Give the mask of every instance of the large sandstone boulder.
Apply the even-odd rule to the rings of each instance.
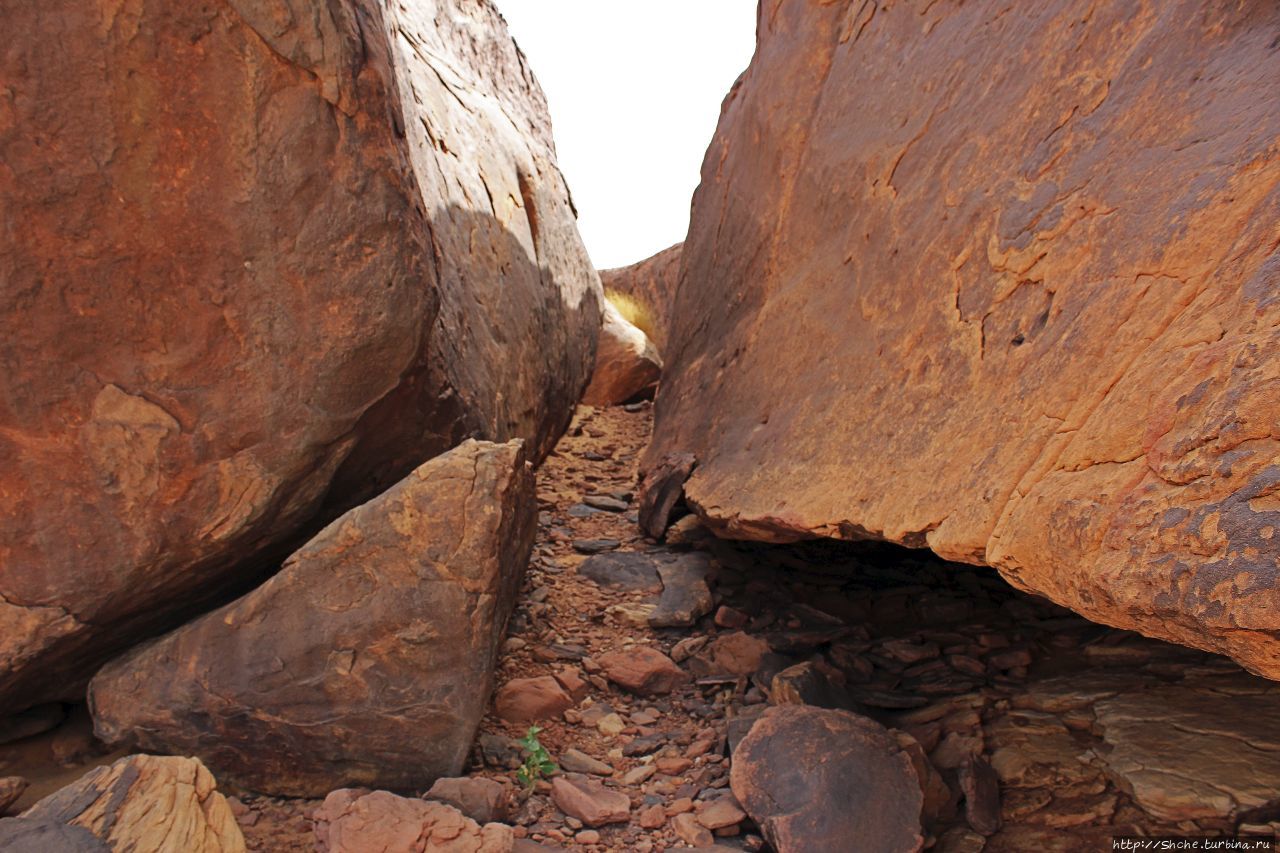
[[[911,759],[891,733],[870,719],[846,711],[821,709],[802,705],[781,705],[766,710],[734,751],[730,779],[733,793],[778,853],[844,853],[857,838],[859,850],[868,853],[913,853],[923,847],[921,826],[922,794]]]
[[[343,785],[425,790],[436,778],[459,775],[488,700],[494,662],[532,547],[537,517],[532,475],[518,441],[503,446],[471,441],[428,462],[387,493],[339,518],[292,556],[279,574],[246,596],[110,663],[93,680],[89,694],[98,736],[109,742],[130,742],[149,750],[199,755],[219,777],[258,791],[291,796],[321,796]]]
[[[660,353],[666,350],[671,320],[672,303],[679,277],[682,244],[677,244],[643,261],[624,267],[600,271],[599,275],[606,294],[612,301],[622,306],[624,315],[632,323],[642,329],[653,342]]]
[[[76,694],[97,664],[131,643],[243,590],[319,522],[396,482],[422,461],[470,436],[527,439],[534,458],[546,453],[566,424],[590,374],[601,310],[597,277],[582,246],[554,152],[545,99],[488,0],[236,0],[215,4],[49,2],[5,4],[0,93],[0,612],[0,711]]]
[[[820,536],[926,545],[945,558],[995,566],[1012,582],[1101,621],[1232,656],[1257,672],[1280,679],[1280,476],[1276,427],[1280,412],[1280,155],[1278,5],[1219,7],[1189,0],[1100,4],[1079,0],[1027,5],[1008,15],[1003,4],[827,4],[782,0],[763,8],[754,63],[729,97],[696,194],[647,469],[681,452],[697,458],[685,492],[695,511],[723,534],[772,541]]]
[[[93,851],[147,851],[151,853],[243,853],[246,848],[242,833],[224,797],[216,791],[215,779],[197,759],[133,755],[93,770],[77,781],[38,802],[19,817],[0,820],[0,848],[11,853],[89,853]]]

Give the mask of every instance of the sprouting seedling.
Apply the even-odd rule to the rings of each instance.
[[[524,737],[517,741],[526,753],[524,764],[517,771],[517,778],[526,788],[531,790],[538,780],[558,770],[558,766],[552,759],[550,754],[538,739],[538,734],[543,730],[536,726],[531,726]]]

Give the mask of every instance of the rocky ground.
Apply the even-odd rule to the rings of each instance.
[[[821,542],[776,546],[715,541],[686,517],[660,545],[639,535],[634,505],[636,461],[651,426],[651,408],[646,405],[584,411],[539,473],[539,538],[499,666],[498,689],[474,751],[471,779],[434,792],[477,819],[510,823],[527,849],[658,851],[694,847],[760,851],[766,843],[730,790],[733,749],[769,705],[804,704],[857,711],[888,727],[922,781],[926,843],[944,851],[1108,850],[1111,835],[1222,834],[1253,828],[1270,831],[1280,784],[1280,686],[1249,675],[1228,660],[1101,626],[1008,586],[993,571],[941,562],[922,551]],[[53,730],[0,747],[0,777],[20,774],[37,782],[9,808],[14,813],[92,764],[118,757],[95,754],[80,712]],[[253,851],[315,850],[313,816],[320,801],[271,799],[242,794],[229,802]],[[525,754],[517,742],[531,727],[561,770],[526,787],[516,777]],[[864,787],[808,791],[817,808],[834,810],[877,793]],[[800,744],[781,743],[802,761],[814,759]],[[759,770],[740,767],[733,785]]]

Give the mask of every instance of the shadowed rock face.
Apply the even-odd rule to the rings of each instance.
[[[243,589],[302,537],[469,435],[526,439],[539,459],[563,430],[590,374],[600,314],[598,281],[579,239],[566,189],[556,166],[544,98],[489,2],[348,0],[238,0],[217,4],[51,2],[3,4],[8,39],[0,64],[0,282],[0,712],[76,694],[98,664],[127,646]]]
[[[322,796],[338,786],[425,790],[436,778],[459,775],[489,697],[493,665],[532,547],[536,521],[533,476],[519,442],[502,445],[471,441],[422,465],[391,490],[339,518],[290,558],[280,573],[248,595],[106,665],[89,686],[96,733],[105,741],[135,743],[148,750],[197,755],[222,779],[259,791],[289,796]]]
[[[1272,3],[1047,3],[1009,13],[997,2],[913,5],[783,0],[762,6],[757,56],[727,102],[695,198],[647,468],[681,451],[697,457],[686,495],[699,514],[725,535],[779,541],[815,536],[883,539],[932,549],[946,558],[996,566],[1009,580],[1103,622],[1230,655],[1255,671],[1279,679],[1280,482],[1275,431],[1280,402],[1280,153],[1279,7]]]
[[[638,310],[638,323],[662,354],[666,349],[671,322],[670,313],[680,271],[681,244],[677,244],[651,257],[626,267],[600,271],[600,278],[607,294],[615,295],[620,294],[633,303]]]
[[[782,705],[766,710],[734,752],[731,774],[732,791],[778,853],[835,853],[849,849],[852,840],[869,853],[914,853],[922,848],[920,784],[909,758],[888,731],[869,718],[848,712],[797,705]]]

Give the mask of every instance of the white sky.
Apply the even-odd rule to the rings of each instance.
[[[701,163],[718,119],[721,101],[754,52],[756,0],[495,0],[546,93],[550,105],[559,160],[579,211],[579,227],[594,263],[601,269],[632,264],[685,238],[692,193],[698,183]]]

